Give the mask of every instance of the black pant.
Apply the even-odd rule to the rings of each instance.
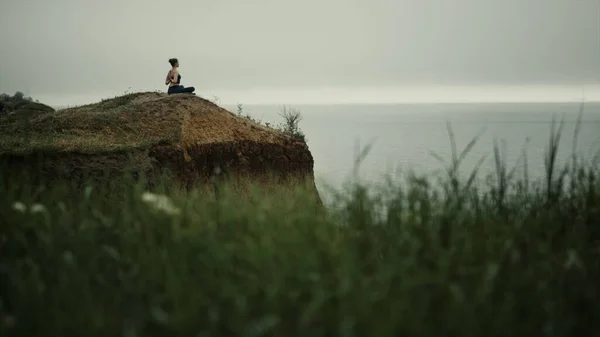
[[[193,87],[185,87],[181,85],[176,85],[178,86],[172,86],[168,88],[168,93],[169,95],[173,94],[184,93],[191,93],[195,91],[195,88]]]

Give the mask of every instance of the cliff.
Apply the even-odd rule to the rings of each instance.
[[[46,177],[64,177],[68,178],[88,176],[98,173],[121,174],[129,170],[145,174],[150,178],[161,172],[168,172],[185,188],[205,185],[214,180],[215,176],[226,176],[233,182],[247,181],[271,184],[305,184],[316,192],[313,171],[313,158],[306,143],[277,130],[260,125],[232,113],[202,98],[190,95],[176,95],[168,96],[158,93],[149,92],[129,94],[97,103],[33,116],[25,120],[0,117],[0,157],[8,170],[13,172],[27,170]]]

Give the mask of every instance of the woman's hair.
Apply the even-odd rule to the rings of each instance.
[[[177,58],[172,58],[168,60],[170,61],[168,62],[172,65],[170,66],[176,66],[174,65],[178,62]]]

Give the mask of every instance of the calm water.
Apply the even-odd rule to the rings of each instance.
[[[300,127],[306,135],[315,163],[314,168],[318,187],[321,191],[326,186],[339,188],[352,177],[357,142],[362,148],[370,143],[372,147],[368,155],[359,167],[359,176],[362,181],[370,183],[379,183],[384,175],[412,169],[419,172],[434,172],[443,169],[443,164],[430,153],[436,153],[448,161],[451,157],[451,149],[446,122],[450,122],[455,135],[458,151],[462,150],[480,131],[484,133],[461,165],[464,171],[471,171],[482,156],[488,156],[481,169],[481,173],[490,173],[494,166],[493,157],[493,139],[506,142],[506,157],[510,168],[516,164],[525,147],[530,176],[542,176],[544,168],[544,154],[548,144],[553,115],[557,120],[557,128],[561,117],[565,120],[559,151],[559,161],[564,162],[572,153],[573,139],[580,103],[566,104],[536,104],[426,104],[404,105],[373,105],[291,106],[300,110],[303,116]],[[589,159],[600,151],[600,104],[585,104],[577,145],[577,152]],[[266,106],[250,105],[243,109],[254,117],[273,124],[281,123],[282,119],[278,114],[281,110],[281,106]],[[237,111],[235,106],[225,106],[232,112]]]

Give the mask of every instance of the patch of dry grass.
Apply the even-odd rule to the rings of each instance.
[[[145,148],[157,145],[172,144],[176,146],[245,140],[270,143],[283,143],[287,139],[281,132],[248,121],[208,101],[198,97],[185,95],[168,95],[152,92],[130,94],[78,107],[64,109],[52,114],[16,120],[4,120],[0,122],[0,130],[4,136],[0,140],[0,154],[24,154],[40,151],[98,153]]]

